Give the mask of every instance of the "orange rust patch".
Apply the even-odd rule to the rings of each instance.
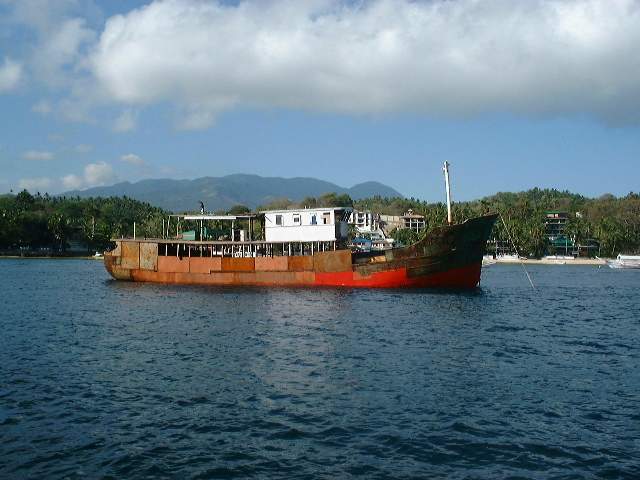
[[[173,273],[174,272],[185,272],[185,273],[189,271],[189,259],[185,257],[181,260],[177,257],[173,256],[159,256],[158,259],[158,271],[161,272]]]
[[[222,260],[222,271],[255,271],[255,265],[254,258],[239,258],[223,257]]]
[[[212,272],[217,272],[221,271],[221,257],[190,257],[190,272],[195,273],[204,273],[208,274]]]
[[[122,253],[121,258],[121,267],[129,269],[139,269],[139,242],[135,241],[123,241],[121,244],[121,249]]]
[[[352,261],[351,251],[347,250],[341,250],[335,251],[317,253],[312,257],[313,261],[313,270],[316,272],[338,272],[351,271]]]
[[[288,271],[288,266],[287,257],[282,256],[278,257],[255,257],[255,271]]]
[[[288,270],[297,272],[302,271],[313,271],[313,257],[309,256],[292,256],[288,258]]]
[[[204,273],[160,272],[156,272],[145,270],[136,270],[131,273],[131,278],[137,281],[142,281],[173,284],[228,285],[259,285],[282,286],[296,286],[313,285],[315,280],[314,272],[220,272],[208,274]]]

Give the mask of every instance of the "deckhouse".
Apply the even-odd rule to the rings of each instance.
[[[273,210],[264,212],[265,240],[269,242],[334,242],[347,239],[349,228],[348,221],[352,211],[351,207],[329,207],[323,208],[288,210]]]

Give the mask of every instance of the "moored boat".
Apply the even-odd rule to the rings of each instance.
[[[472,218],[458,224],[452,224],[447,162],[445,165],[445,177],[447,181],[448,224],[436,227],[415,244],[381,251],[353,251],[348,248],[348,223],[352,209],[339,207],[273,211],[235,216],[206,214],[203,207],[200,215],[172,215],[175,224],[189,222],[197,228],[181,234],[177,227],[175,237],[168,237],[169,223],[163,230],[162,238],[149,239],[131,238],[112,239],[116,247],[104,254],[105,267],[115,279],[134,281],[180,284],[223,285],[383,287],[390,288],[423,288],[427,287],[468,289],[478,286],[487,241],[497,217],[493,214]],[[231,222],[229,238],[215,238],[216,226],[226,222]],[[263,238],[254,239],[256,229]],[[246,226],[247,230],[235,228],[240,224]],[[260,228],[254,228],[257,221]]]
[[[614,260],[607,261],[608,267],[615,269],[640,269],[640,255],[623,255],[619,254]]]
[[[322,242],[312,251],[314,245],[286,242],[248,241],[244,242],[206,241],[187,241],[176,239],[115,239],[115,249],[105,253],[105,267],[114,278],[124,280],[184,284],[237,285],[314,286],[379,287],[418,287],[473,288],[479,284],[485,246],[497,215],[488,215],[471,219],[459,224],[436,228],[414,245],[388,250],[375,255],[363,255]],[[295,248],[289,256],[291,244]]]

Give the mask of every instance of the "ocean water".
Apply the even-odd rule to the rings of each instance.
[[[484,271],[481,289],[468,293],[321,289],[203,288],[114,282],[108,276],[100,262],[76,260],[0,260],[0,479],[45,478],[190,478],[490,478],[640,478],[640,272],[577,266],[544,266],[528,268],[538,289],[532,290],[519,266],[493,265]]]

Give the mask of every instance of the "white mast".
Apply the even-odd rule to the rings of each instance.
[[[445,160],[443,168],[445,179],[446,192],[447,204],[447,216],[448,224],[452,224],[451,198],[450,188],[449,173],[449,163]]]

